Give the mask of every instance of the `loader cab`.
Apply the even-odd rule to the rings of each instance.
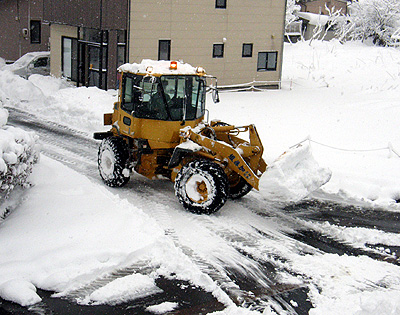
[[[193,121],[202,118],[205,112],[206,81],[204,77],[197,75],[162,75],[158,76],[124,73],[122,77],[121,100],[121,109],[128,113],[135,118],[168,121]]]

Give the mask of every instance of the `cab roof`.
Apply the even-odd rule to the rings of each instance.
[[[119,72],[128,72],[133,74],[152,75],[158,76],[163,75],[204,75],[205,71],[200,67],[195,68],[189,64],[176,61],[159,61],[148,59],[143,59],[141,63],[128,63],[121,65],[118,69]]]

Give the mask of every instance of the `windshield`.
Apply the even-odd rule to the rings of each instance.
[[[142,118],[179,121],[180,120],[194,120],[203,116],[205,108],[205,80],[199,76],[191,75],[173,75],[157,77],[134,75],[129,74],[124,76],[123,84],[122,109],[130,113],[135,117]]]

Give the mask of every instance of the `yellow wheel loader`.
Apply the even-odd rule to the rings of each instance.
[[[104,115],[104,124],[112,126],[110,131],[94,133],[94,139],[102,140],[98,154],[98,166],[100,175],[106,185],[113,187],[123,186],[129,181],[130,173],[134,171],[150,179],[167,178],[174,182],[175,192],[182,205],[191,212],[210,214],[220,209],[228,198],[236,199],[244,196],[253,188],[258,189],[260,176],[265,172],[267,166],[262,158],[263,147],[254,125],[242,126],[235,126],[217,121],[205,122],[206,112],[205,108],[206,92],[212,91],[214,101],[218,102],[217,78],[207,75],[202,67],[195,68],[182,62],[144,60],[139,64],[125,64],[118,68],[120,80],[118,100],[114,105],[114,111]],[[240,134],[248,134],[247,139],[241,139]],[[212,85],[206,85],[211,80]]]

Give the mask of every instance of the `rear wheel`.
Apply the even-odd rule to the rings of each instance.
[[[129,156],[128,151],[126,144],[122,139],[115,137],[110,137],[103,139],[99,149],[98,156],[98,167],[100,175],[103,180],[105,184],[111,187],[120,187],[126,184],[129,180],[129,174],[124,172],[125,166]]]
[[[217,164],[213,162],[205,160],[195,160],[182,167],[175,180],[175,191],[179,200],[188,211],[199,214],[210,214],[219,210],[225,203],[229,194],[229,185],[227,176],[221,167]]]

